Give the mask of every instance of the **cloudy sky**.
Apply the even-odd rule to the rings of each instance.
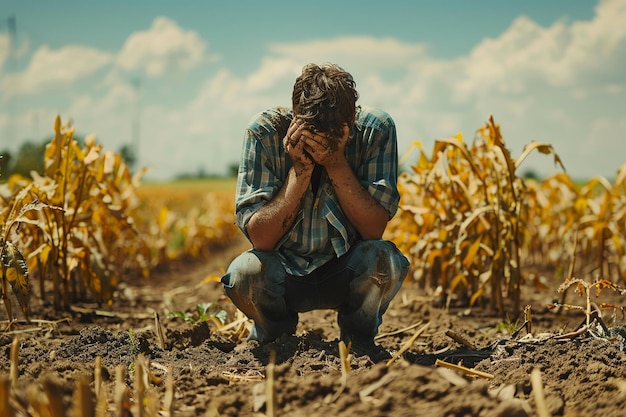
[[[226,173],[228,166],[237,162],[246,123],[255,113],[275,105],[289,105],[293,81],[305,63],[334,61],[353,74],[361,96],[359,103],[386,109],[396,121],[401,155],[414,141],[421,141],[429,154],[434,140],[462,132],[467,140],[493,114],[514,157],[531,141],[552,143],[572,177],[611,176],[626,160],[626,0],[520,0],[360,1],[357,7],[346,6],[349,2],[317,0],[313,3],[288,1],[92,1],[4,0],[0,6],[0,149],[16,150],[24,140],[40,141],[50,134],[56,114],[73,123],[79,135],[94,133],[106,149],[115,151],[137,139],[141,165],[149,167],[148,179],[166,179],[188,172]],[[532,169],[543,175],[557,172],[550,157],[538,155],[528,159],[520,171]],[[11,37],[11,21],[16,22],[16,37]]]

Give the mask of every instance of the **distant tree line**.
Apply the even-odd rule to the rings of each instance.
[[[43,176],[44,168],[44,157],[47,144],[51,142],[52,138],[51,136],[40,142],[28,140],[21,145],[15,154],[7,149],[0,149],[0,182],[6,181],[12,174],[18,174],[26,177],[30,177],[32,170]],[[84,137],[74,136],[75,140],[82,146]],[[124,158],[125,156],[122,152]]]
[[[200,179],[220,178],[227,177],[236,177],[238,172],[238,162],[228,165],[226,175],[222,174],[212,173],[206,171],[204,167],[198,168],[197,172],[185,173],[178,174],[175,179],[179,180]]]
[[[51,137],[41,143],[27,141],[22,144],[15,154],[7,149],[0,149],[0,182],[5,182],[12,174],[18,174],[26,177],[30,177],[30,173],[34,171],[42,175],[44,170],[44,157],[46,146],[52,139]],[[132,170],[134,169],[137,162],[134,148],[130,145],[123,145],[118,152]],[[176,179],[198,179],[220,177],[224,176],[208,172],[201,166],[196,173],[184,173],[177,175]],[[238,165],[235,163],[228,166],[226,176],[233,177],[237,175]],[[82,145],[84,138],[75,136],[76,140]]]
[[[35,171],[42,175],[44,170],[44,156],[46,145],[49,141],[38,144],[30,141],[22,144],[15,155],[8,150],[0,150],[0,181],[5,180],[13,174],[18,174],[23,176],[30,177],[31,171]]]

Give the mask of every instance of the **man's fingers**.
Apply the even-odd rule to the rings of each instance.
[[[288,130],[287,135],[289,142],[294,146],[303,139],[303,134],[306,130],[305,129],[306,125],[302,121],[298,119],[298,120],[292,122]]]
[[[302,124],[300,120],[298,119],[293,119],[290,124],[287,131],[286,135],[290,140],[291,142],[291,138]]]
[[[308,130],[306,130],[302,132],[302,137],[303,135],[306,139],[307,143],[311,146],[318,146],[323,148],[327,148],[328,146],[328,142],[327,138],[318,134],[312,132]]]

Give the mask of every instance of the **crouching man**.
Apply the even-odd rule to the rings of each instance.
[[[236,222],[252,244],[252,249],[235,258],[222,280],[225,291],[236,306],[254,322],[249,339],[264,343],[295,332],[299,313],[319,309],[336,309],[342,340],[364,348],[375,346],[374,339],[389,304],[399,290],[407,273],[409,263],[392,242],[381,239],[387,223],[396,212],[399,200],[397,185],[397,141],[395,125],[391,117],[383,111],[356,105],[358,95],[352,75],[333,64],[307,64],[295,82],[292,97],[292,108],[272,108],[257,115],[247,128],[239,167],[236,200]]]

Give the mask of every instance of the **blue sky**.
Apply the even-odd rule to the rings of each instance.
[[[4,0],[0,5],[0,149],[16,150],[24,140],[40,140],[50,134],[55,114],[72,121],[79,135],[94,133],[105,149],[115,151],[139,137],[140,164],[149,167],[147,179],[167,179],[183,172],[225,173],[228,166],[237,162],[246,123],[255,113],[275,105],[289,105],[292,83],[303,65],[310,62],[334,61],[354,75],[361,97],[358,103],[387,109],[397,123],[400,154],[418,139],[429,153],[434,140],[462,132],[469,142],[492,113],[514,157],[532,140],[552,143],[572,177],[612,176],[626,159],[626,0],[492,1],[360,1],[358,8],[336,1],[303,2],[209,1],[80,1]],[[550,157],[534,155],[519,170],[533,169],[544,175],[557,172]],[[13,15],[17,22],[17,37],[11,40],[6,20]]]

